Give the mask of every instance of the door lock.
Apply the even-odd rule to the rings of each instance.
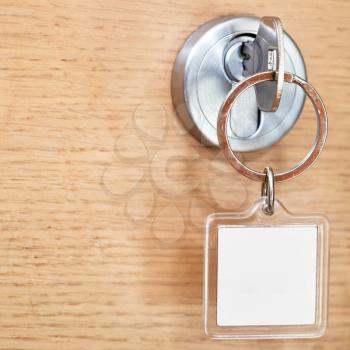
[[[305,101],[304,93],[293,85],[283,83],[283,75],[286,70],[306,80],[306,69],[301,52],[289,35],[283,31],[281,23],[277,17],[265,17],[261,19],[253,17],[227,17],[213,20],[199,27],[186,41],[177,56],[172,75],[172,95],[176,112],[189,132],[206,145],[218,146],[217,131],[217,121],[219,110],[229,91],[240,81],[251,75],[265,71],[276,71],[276,80],[261,83],[243,93],[231,111],[228,135],[231,148],[236,151],[245,152],[258,150],[272,145],[282,138],[293,126],[299,117]]]

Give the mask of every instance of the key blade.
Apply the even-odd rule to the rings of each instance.
[[[254,51],[253,42],[246,42],[244,43],[243,43],[241,48],[241,52],[244,57],[243,62],[243,75],[247,78],[254,69],[254,62],[253,57]]]

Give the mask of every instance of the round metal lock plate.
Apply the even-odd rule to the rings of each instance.
[[[179,52],[174,66],[172,78],[172,96],[176,111],[188,131],[204,144],[218,146],[217,131],[217,119],[220,108],[228,93],[236,83],[244,78],[241,70],[243,58],[239,47],[245,42],[254,40],[260,22],[259,18],[249,17],[239,17],[237,18],[219,18],[206,23],[197,29],[187,40]],[[255,151],[270,146],[282,138],[293,126],[299,117],[305,101],[303,91],[292,84],[284,83],[282,95],[279,107],[276,112],[263,112],[258,109],[254,89],[250,89],[240,96],[231,113],[228,133],[231,147],[234,151],[243,152]],[[294,41],[284,31],[285,63],[285,71],[295,74],[306,80],[306,68],[301,53]]]

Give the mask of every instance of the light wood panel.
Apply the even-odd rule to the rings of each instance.
[[[0,92],[0,149],[1,171],[0,212],[0,349],[116,349],[120,350],[137,349],[285,349],[344,350],[350,348],[350,243],[349,228],[350,161],[348,104],[349,98],[349,26],[350,4],[346,1],[189,1],[73,1],[25,1],[0,2]],[[277,15],[301,48],[308,67],[309,79],[324,98],[330,117],[330,131],[328,144],[317,165],[296,180],[278,186],[278,196],[291,211],[322,211],[330,217],[332,230],[331,247],[329,327],[325,337],[315,340],[279,341],[211,341],[204,338],[202,330],[202,273],[203,221],[207,214],[219,210],[239,210],[247,207],[259,195],[259,185],[243,178],[230,169],[218,151],[204,148],[188,135],[177,121],[170,97],[170,75],[176,53],[186,37],[200,24],[215,17],[230,14]],[[310,146],[315,128],[313,111],[307,106],[305,113],[292,132],[273,149],[243,157],[252,165],[261,167],[271,161],[275,167],[287,166],[302,156]]]

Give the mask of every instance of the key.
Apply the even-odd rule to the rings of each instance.
[[[263,17],[260,22],[256,38],[253,42],[247,42],[242,45],[242,52],[244,56],[243,63],[243,73],[245,77],[264,71],[275,71],[275,80],[261,83],[255,86],[256,98],[259,109],[266,112],[275,112],[278,108],[282,93],[284,74],[284,41],[282,24],[279,18],[275,17]]]

